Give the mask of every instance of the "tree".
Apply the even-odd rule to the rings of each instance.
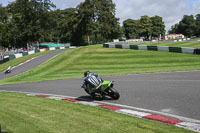
[[[116,8],[115,10],[116,5],[111,1],[113,0],[100,0],[102,1],[98,1],[100,6],[99,11],[99,19],[98,19],[100,26],[100,35],[101,33],[102,37],[106,39],[105,41],[109,41],[113,39],[119,38],[121,32],[120,30],[119,19],[115,17],[115,12]]]
[[[138,29],[139,25],[139,20],[128,19],[124,21],[123,24],[125,36],[127,39],[134,39],[139,38],[139,33]]]
[[[52,40],[49,36],[51,35],[52,20],[51,19],[49,13],[54,6],[51,2],[50,0],[28,0],[30,1],[24,0],[16,0],[16,1],[8,5],[9,12],[12,13],[12,19],[13,27],[12,25],[13,33],[13,38],[16,42],[15,46],[18,47],[26,47],[28,42],[30,44],[36,41],[42,42],[47,40],[48,41]]]
[[[168,32],[168,34],[174,34],[178,32],[179,24],[178,23],[176,24],[171,26],[171,28]]]
[[[200,14],[198,14],[197,13],[195,22],[196,26],[195,35],[199,37],[200,35]]]
[[[96,43],[102,43],[100,42],[110,41],[113,39],[119,38],[122,33],[122,31],[118,21],[120,20],[115,17],[115,4],[110,0],[86,0],[82,3],[76,8],[70,8],[63,10],[51,10],[56,6],[49,0],[15,0],[6,7],[6,13],[0,5],[0,31],[1,29],[0,38],[0,45],[3,45],[7,47],[25,48],[28,44],[32,44],[36,42],[60,42],[64,43],[69,42],[74,45],[78,45],[85,44],[91,40]],[[9,14],[6,17],[5,13]]]
[[[5,7],[2,6],[2,4],[0,4],[0,24],[3,24],[7,22],[8,18],[8,14]]]
[[[180,27],[179,28],[182,33],[183,34],[188,37],[192,37],[190,36],[194,35],[196,26],[195,24],[195,20],[193,15],[187,16],[189,15],[184,15],[183,19],[182,20],[179,24]]]
[[[152,23],[152,36],[155,37],[159,37],[161,35],[165,35],[165,25],[163,21],[162,22],[162,17],[158,16],[155,16],[150,18]]]
[[[152,22],[149,16],[145,15],[143,16],[141,16],[140,21],[139,28],[140,36],[146,37],[144,38],[147,39],[147,41],[152,34]]]
[[[81,20],[79,28],[80,28],[82,32],[81,33],[87,36],[88,42],[89,44],[90,40],[90,36],[94,36],[94,40],[96,43],[99,42],[98,38],[104,39],[104,41],[113,40],[111,39],[118,38],[120,33],[119,18],[118,20],[115,16],[115,4],[111,1],[113,0],[85,0],[85,2],[81,3],[77,8],[79,16],[80,21]]]
[[[11,39],[10,28],[9,30],[10,25],[9,16],[10,16],[6,8],[7,7],[2,7],[1,3],[0,6],[0,46],[5,47],[10,47],[11,45]]]
[[[75,45],[80,43],[81,42],[78,35],[79,35],[77,31],[79,29],[77,28],[79,24],[78,16],[77,12],[75,8],[67,8],[69,9],[61,10],[55,10],[52,14],[56,20],[57,24],[55,28],[54,29],[54,35],[55,39],[60,41],[62,43],[69,42]]]
[[[184,15],[182,20],[177,24],[174,25],[174,27],[173,25],[169,31],[169,33],[173,33],[180,34],[180,33],[186,35],[184,36],[190,37],[194,35],[195,35],[196,27],[197,29],[196,22],[193,15],[187,16],[189,15]]]

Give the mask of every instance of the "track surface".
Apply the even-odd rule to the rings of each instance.
[[[4,74],[3,72],[0,72],[0,80],[2,80],[2,79],[14,76],[27,71],[41,64],[50,59],[56,55],[66,50],[69,50],[67,49],[63,50],[59,50],[54,52],[51,52],[47,54],[37,57],[31,61],[24,64],[22,65],[24,66],[17,67],[13,69],[12,68],[12,72],[8,74]]]
[[[167,113],[171,114],[190,118],[200,120],[200,103],[199,105],[200,97],[200,71],[193,71],[189,72],[176,72],[162,73],[140,74],[120,76],[101,77],[105,80],[111,80],[115,81],[114,86],[119,92],[121,96],[120,99],[115,101],[111,100],[104,100],[107,102],[121,104],[151,110]],[[19,84],[11,85],[1,85],[0,90],[15,91],[21,91],[39,93],[44,93],[62,95],[78,97],[91,99],[80,87],[83,81],[83,78],[79,79],[71,79],[52,81],[32,83]],[[34,60],[29,62],[34,64],[29,64],[31,67],[27,67],[28,63],[16,68],[12,73],[17,72],[26,68],[31,68],[35,64],[39,62]],[[43,63],[47,57],[36,58],[39,60],[44,60],[40,62]]]

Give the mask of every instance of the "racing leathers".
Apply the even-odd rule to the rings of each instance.
[[[82,86],[82,88],[87,89],[85,88],[90,88],[88,89],[90,94],[97,91],[99,87],[100,87],[102,82],[101,83],[101,79],[96,78],[98,77],[98,74],[93,74],[91,73],[89,74],[85,77],[84,82]]]

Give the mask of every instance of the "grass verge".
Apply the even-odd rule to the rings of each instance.
[[[25,82],[35,82],[42,81],[63,79],[72,78],[78,78],[83,77],[83,73],[85,70],[89,70],[92,72],[99,73],[100,76],[116,75],[129,74],[143,73],[160,72],[178,71],[195,70],[200,70],[200,60],[199,55],[194,55],[178,53],[163,52],[151,51],[144,51],[120,49],[102,48],[102,45],[91,46],[81,47],[71,50],[66,51],[50,61],[28,72],[22,74],[18,76],[5,79],[0,81],[0,84],[22,83]]]
[[[173,126],[161,124],[160,123],[143,119],[140,119],[125,115],[109,111],[101,108],[88,106],[80,104],[71,103],[64,101],[60,101],[42,98],[29,96],[22,94],[0,92],[0,122],[2,131],[11,133],[40,133],[38,132],[47,133],[108,133],[120,133],[124,132],[129,133],[175,133],[179,132],[182,133],[188,133],[193,132],[184,129]]]

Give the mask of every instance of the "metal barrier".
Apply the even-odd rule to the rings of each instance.
[[[190,54],[195,54],[200,55],[200,49],[190,48],[181,47],[177,47],[161,46],[156,46],[140,45],[132,45],[124,44],[120,44],[116,43],[118,44],[110,43],[107,43],[103,44],[103,47],[106,48],[114,48],[127,49],[142,50],[158,51],[171,52],[181,53]]]
[[[54,50],[61,49],[70,48],[67,46],[65,47],[55,47],[40,49],[36,49],[31,51],[27,51],[22,53],[16,53],[13,51],[11,51],[8,55],[8,51],[7,54],[8,56],[3,55],[5,54],[0,54],[0,64],[7,62],[7,61],[22,57],[28,55],[40,52],[48,51],[49,50]],[[14,52],[14,54],[9,54],[12,52]]]

